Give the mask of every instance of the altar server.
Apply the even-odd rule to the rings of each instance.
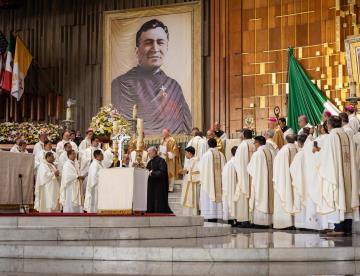
[[[292,134],[286,136],[286,143],[280,150],[274,159],[273,179],[274,187],[274,204],[273,223],[273,227],[277,229],[281,229],[290,227],[294,226],[293,216],[294,210],[294,199],[293,180],[290,173],[290,166],[294,158],[297,153],[297,149],[295,145],[296,135]]]
[[[75,161],[76,159],[76,153],[74,150],[70,150],[67,154],[69,159],[65,163],[63,169],[61,181],[60,196],[60,203],[62,204],[64,213],[68,212],[73,213],[78,213],[82,211],[82,183],[81,183],[84,179],[84,177],[80,175],[79,169]]]
[[[249,207],[252,217],[252,222],[256,225],[268,226],[272,224],[272,217],[274,206],[273,175],[273,155],[269,148],[266,145],[266,139],[262,136],[256,136],[254,139],[257,150],[252,156],[247,168],[248,172],[251,177],[251,194],[249,202]]]
[[[320,190],[318,211],[323,214],[327,214],[328,222],[335,225],[335,231],[329,234],[334,235],[352,234],[352,219],[359,220],[359,181],[355,158],[355,150],[354,143],[348,134],[341,127],[342,122],[340,116],[331,116],[328,120],[327,125],[330,133],[321,148],[314,147],[317,156],[316,163],[319,179]]]
[[[71,141],[70,136],[71,138],[71,133],[69,131],[65,131],[63,134],[63,138],[62,141],[58,142],[56,148],[56,153],[59,158],[62,152],[64,152],[64,146],[66,143],[70,143],[72,147],[76,154],[78,153],[78,148],[75,142]]]
[[[89,213],[96,213],[97,211],[98,195],[99,173],[100,169],[103,168],[102,163],[104,157],[102,151],[100,150],[95,150],[94,153],[94,158],[89,168],[87,180],[86,190],[85,197],[84,206],[84,210],[88,212]]]
[[[182,185],[181,204],[183,211],[183,215],[188,216],[195,216],[199,215],[200,185],[200,175],[198,167],[199,163],[199,159],[196,155],[195,147],[190,146],[190,147],[185,148],[185,155],[188,161],[185,163],[183,171],[184,177]]]
[[[250,222],[249,211],[250,185],[250,176],[247,170],[247,167],[253,154],[256,150],[252,136],[252,131],[249,129],[243,129],[243,135],[244,139],[237,148],[235,156],[235,166],[237,173],[238,180],[238,184],[236,187],[235,195],[234,199],[238,207],[238,211],[236,218],[238,222]]]
[[[54,164],[55,158],[54,154],[49,151],[45,155],[45,161],[41,162],[38,169],[37,174],[35,188],[35,194],[34,209],[40,212],[54,212],[59,211],[59,208],[60,184],[58,180],[59,172]]]
[[[222,193],[223,215],[223,220],[227,221],[231,224],[235,225],[238,213],[241,212],[240,207],[235,200],[235,194],[236,188],[238,184],[238,179],[236,171],[235,160],[235,155],[237,148],[235,145],[231,150],[232,157],[225,165],[222,172]]]
[[[222,198],[222,179],[221,174],[226,161],[223,153],[219,151],[217,147],[218,145],[216,139],[210,138],[208,142],[209,149],[202,157],[199,164],[200,178],[201,190],[200,194],[201,206],[201,215],[206,219],[210,221],[215,222],[223,217]]]

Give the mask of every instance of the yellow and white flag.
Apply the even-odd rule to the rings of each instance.
[[[12,80],[11,95],[15,97],[19,101],[23,94],[24,90],[24,80],[31,63],[33,57],[32,56],[19,37],[17,37],[16,40],[15,56],[14,58],[13,71]]]

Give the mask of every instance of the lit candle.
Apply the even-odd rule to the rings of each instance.
[[[140,150],[142,146],[143,140],[144,136],[143,138],[143,133],[144,125],[143,127],[144,122],[143,119],[139,118],[137,120],[137,134],[138,132],[137,141],[137,150]]]
[[[71,120],[72,116],[71,111],[71,107],[67,107],[66,110],[66,120],[69,121]]]
[[[132,117],[134,121],[137,117],[137,105],[136,103],[133,107],[133,115],[132,113],[133,116]]]

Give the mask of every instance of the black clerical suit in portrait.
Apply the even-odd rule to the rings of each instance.
[[[147,207],[147,213],[173,213],[169,207],[168,202],[168,190],[169,186],[168,177],[167,166],[165,160],[159,156],[155,156],[154,158],[149,161],[147,165],[147,169],[151,172],[148,179],[148,184]]]

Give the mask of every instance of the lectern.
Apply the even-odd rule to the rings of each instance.
[[[123,214],[127,215],[136,212],[147,211],[147,188],[148,172],[146,169],[138,168],[111,168],[109,169],[101,169],[99,172],[98,201],[98,212],[102,213]]]

